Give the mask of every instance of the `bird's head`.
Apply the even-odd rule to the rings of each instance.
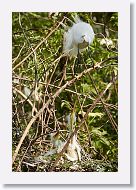
[[[80,41],[78,44],[79,49],[83,49],[87,47],[89,44],[89,40],[90,42],[89,38],[90,37],[84,34],[84,35],[80,37],[82,38],[78,41]]]
[[[82,21],[78,18],[74,20],[76,21],[75,22],[71,28],[66,32],[65,32],[64,36],[63,47],[63,52],[70,56],[71,57],[76,57],[78,53],[78,51],[81,52],[90,45],[93,41],[94,37],[94,33],[93,29],[90,24],[86,23]]]
[[[78,23],[76,23],[73,27],[73,37],[75,44],[79,46],[80,49],[84,49],[85,48],[90,44],[92,43],[94,37],[94,33],[92,28],[88,23],[80,22]]]

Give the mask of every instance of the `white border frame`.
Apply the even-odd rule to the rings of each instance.
[[[42,0],[26,0],[20,1],[16,0],[8,1],[3,2],[1,6],[0,15],[1,20],[0,37],[1,56],[0,81],[1,92],[0,93],[0,124],[2,128],[0,134],[0,148],[3,148],[0,152],[0,163],[1,167],[0,176],[0,180],[5,184],[130,184],[130,43],[130,6],[129,1],[125,0],[121,1],[109,0],[84,0],[70,0],[66,1],[60,0],[52,0],[48,1]],[[29,11],[38,12],[59,12],[57,11],[72,12],[118,12],[119,14],[119,64],[118,62],[119,70],[119,138],[119,147],[118,162],[119,160],[118,172],[57,172],[30,172],[26,173],[20,172],[12,172],[12,154],[11,150],[12,144],[12,123],[12,107],[11,109],[12,101],[12,55],[12,12],[19,12],[20,11],[25,12]]]

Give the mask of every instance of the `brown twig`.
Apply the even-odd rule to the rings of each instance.
[[[20,62],[14,67],[13,67],[12,71],[13,69],[13,71],[21,65],[34,53],[35,53],[36,50],[45,42],[46,42],[46,41],[58,28],[65,19],[64,17],[61,22],[58,22],[60,23],[56,26],[55,24],[55,27],[52,28],[50,32],[46,37],[46,38],[43,39],[30,53]]]
[[[88,126],[86,120],[85,122],[85,126],[84,124],[85,129],[87,132],[89,145],[91,148],[91,136],[89,132]],[[80,105],[80,109],[82,113],[83,111],[83,106],[84,100],[81,106],[81,103],[80,98],[77,94],[78,101]],[[77,93],[77,89],[75,84],[75,90]],[[84,101],[86,98],[85,96]]]
[[[103,99],[104,98],[100,98],[100,100],[106,112],[110,122],[115,131],[117,132],[117,125],[112,116],[110,112]],[[98,96],[99,96],[99,92],[95,84],[95,82],[90,74],[91,73],[88,73],[89,77],[92,82],[92,84]]]
[[[95,69],[99,68],[101,65],[102,64],[112,59],[114,57],[111,57],[107,59],[98,63],[93,67],[95,68],[90,68],[85,70],[76,76],[72,79],[66,82],[61,88],[57,90],[55,94],[51,96],[51,99],[50,97],[44,105],[43,103],[43,106],[30,121],[27,126],[17,146],[13,155],[12,161],[12,165],[13,164],[17,156],[21,146],[24,140],[27,135],[28,132],[32,125],[36,120],[49,105],[52,101],[53,100],[57,97],[58,97],[61,92],[69,86],[70,86],[75,82],[80,79],[81,79],[81,77],[89,72],[90,72]],[[97,100],[96,103],[98,102]]]
[[[103,98],[103,96],[113,83],[113,81],[111,82],[106,86],[105,90],[101,92],[98,98],[96,98],[96,99],[93,103],[91,107],[89,108],[88,109],[85,115],[81,121],[81,122],[75,129],[68,139],[60,153],[59,153],[57,158],[54,164],[50,169],[49,172],[53,171],[58,162],[63,154],[66,150],[70,142],[70,141],[75,134],[77,134],[77,133],[86,120],[88,116],[89,113],[92,112],[92,111],[95,107],[98,101],[99,102],[101,98],[102,96]],[[114,82],[116,79],[117,78],[114,78]]]
[[[26,100],[27,100],[27,101],[31,106],[31,107],[35,109],[33,110],[37,113],[38,112],[36,108],[35,108],[33,104],[28,98],[28,97],[19,90],[17,88],[13,87],[13,91],[14,90],[19,94]]]

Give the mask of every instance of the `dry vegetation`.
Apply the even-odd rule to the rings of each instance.
[[[117,13],[77,13],[82,20],[91,24],[95,33],[95,38],[92,45],[80,55],[80,62],[77,67],[77,59],[67,60],[62,53],[62,49],[64,29],[62,23],[70,27],[75,13],[13,13],[13,57],[12,61],[13,93],[13,114],[12,118],[13,122],[12,126],[13,130],[12,134],[13,142],[12,148],[13,154],[13,171],[23,172],[66,171],[78,171],[99,172],[118,171],[118,77],[118,52],[117,48],[118,28],[118,17]],[[77,137],[76,141],[75,150],[79,150],[78,159],[74,161],[68,160],[69,152],[69,148],[72,143],[74,137]],[[66,79],[64,79],[64,70],[62,66],[67,62],[66,69]],[[76,73],[73,76],[72,69],[75,64]],[[79,153],[81,157],[79,160]]]

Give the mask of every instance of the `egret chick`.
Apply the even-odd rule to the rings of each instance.
[[[80,146],[77,141],[77,137],[78,136],[74,135],[71,140],[67,148],[67,153],[65,153],[66,156],[68,160],[73,161],[73,162],[78,160],[81,161],[81,150]]]
[[[90,24],[87,23],[82,21],[77,17],[75,18],[75,22],[72,27],[69,28],[67,32],[64,33],[63,49],[63,53],[71,57],[77,57],[78,53],[79,53],[85,50],[93,41],[94,37],[94,33],[93,29]]]
[[[80,146],[77,141],[77,134],[74,134],[74,135],[71,139],[69,144],[67,148],[67,153],[65,153],[66,156],[68,160],[72,161],[72,162],[80,160],[78,161],[81,161],[81,150]],[[76,122],[76,115],[74,110],[66,116],[67,126],[69,130],[69,135],[71,135],[71,134],[75,128]]]

